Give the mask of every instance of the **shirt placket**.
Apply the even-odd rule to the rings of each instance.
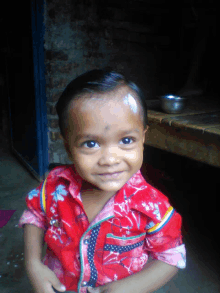
[[[79,246],[80,251],[81,271],[80,279],[78,285],[78,292],[81,293],[87,293],[87,288],[88,286],[95,287],[96,283],[98,279],[98,273],[97,269],[95,265],[95,258],[94,260],[97,240],[99,232],[100,231],[102,222],[106,221],[112,218],[114,216],[110,216],[107,218],[103,219],[99,222],[89,227],[85,233],[83,235],[80,241],[80,248]]]
[[[80,250],[81,271],[80,278],[78,285],[78,293],[87,293],[87,286],[95,287],[98,277],[98,272],[95,265],[94,259],[95,255],[95,251],[98,235],[101,227],[101,223],[113,217],[114,217],[113,206],[114,208],[113,199],[111,202],[111,209],[105,206],[98,216],[94,220],[84,233],[82,237],[81,237],[79,250]]]
[[[86,231],[81,239],[80,244],[80,248],[81,270],[81,276],[80,281],[78,285],[78,292],[83,293],[87,292],[87,288],[88,286],[95,287],[96,281],[97,283],[98,273],[96,269],[94,261],[95,249],[96,244],[101,224],[99,224],[88,228],[90,229]]]

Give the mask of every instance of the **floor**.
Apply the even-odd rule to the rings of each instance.
[[[215,293],[220,292],[219,275],[219,257],[217,252],[217,235],[215,236],[217,225],[217,190],[216,175],[219,178],[220,169],[197,163],[191,160],[163,152],[147,147],[145,154],[145,162],[149,163],[154,168],[148,167],[145,170],[149,177],[149,181],[160,189],[170,197],[170,200],[173,205],[183,217],[183,230],[184,240],[187,251],[187,265],[186,269],[179,271],[178,275],[166,285],[157,291],[157,293],[197,293]],[[37,181],[17,160],[10,152],[7,144],[2,136],[0,136],[0,209],[15,209],[16,211],[6,226],[0,229],[0,293],[30,293],[30,286],[25,273],[23,263],[23,247],[22,230],[18,228],[17,224],[22,212],[25,208],[25,195],[32,189],[38,185]]]

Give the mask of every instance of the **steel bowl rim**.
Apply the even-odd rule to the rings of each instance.
[[[187,97],[183,97],[170,94],[166,94],[168,95],[160,96],[160,99],[173,100],[187,100],[188,98]]]

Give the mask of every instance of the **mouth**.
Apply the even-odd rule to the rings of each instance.
[[[101,178],[108,179],[116,179],[124,172],[122,171],[118,172],[108,173],[104,173],[98,174]]]

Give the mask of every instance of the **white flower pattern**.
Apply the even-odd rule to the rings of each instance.
[[[32,191],[28,193],[28,199],[31,200],[35,197],[38,197],[39,195],[39,190],[35,189],[32,190]]]
[[[56,188],[55,192],[51,193],[51,195],[53,195],[55,202],[62,201],[64,201],[64,196],[65,196],[69,193],[66,190],[64,185],[60,184],[56,187]]]

